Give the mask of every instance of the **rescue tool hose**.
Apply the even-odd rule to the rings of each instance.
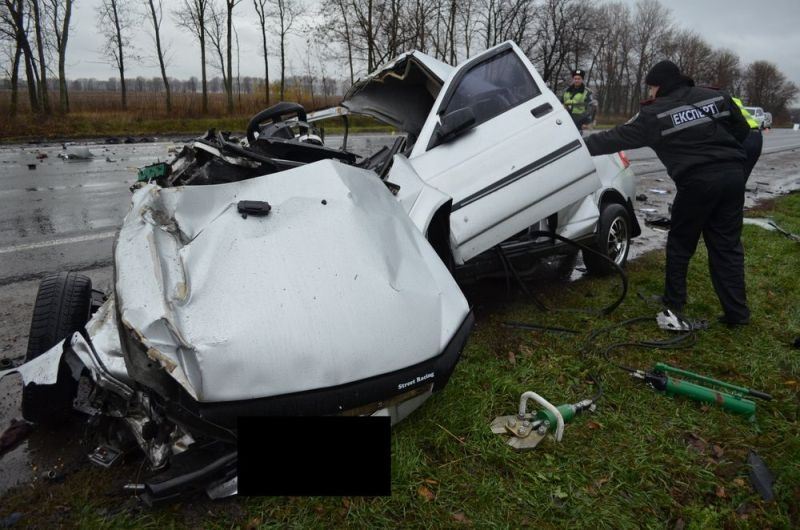
[[[622,285],[621,293],[613,303],[599,310],[572,310],[592,313],[604,315],[608,315],[618,308],[620,304],[624,301],[628,291],[628,279],[627,275],[620,265],[601,252],[597,250],[568,238],[548,231],[531,231],[528,236],[535,237],[545,237],[558,240],[581,250],[587,252],[597,255],[609,262],[621,279]],[[506,255],[502,247],[498,246],[497,248],[504,266],[510,271],[525,294],[531,298],[535,305],[544,311],[552,311],[549,307],[531,292],[527,287],[516,269]],[[554,329],[554,331],[568,332],[564,328]],[[559,309],[555,311],[571,311],[567,309]]]
[[[690,346],[697,340],[694,330],[690,331],[668,339],[658,340],[629,341],[614,343],[605,347],[602,352],[603,358],[612,365],[627,372],[634,373],[638,370],[612,360],[611,351],[629,346],[662,349],[672,349]],[[598,311],[586,310],[601,315],[608,315],[618,308],[625,298],[628,291],[628,279],[627,275],[620,265],[601,252],[588,246],[551,232],[545,231],[534,231],[528,234],[532,237],[546,237],[556,239],[583,251],[592,253],[601,257],[613,265],[614,269],[622,280],[622,291],[619,297],[611,304]],[[609,333],[615,330],[643,322],[651,322],[653,317],[647,316],[630,318],[622,322],[591,331],[584,341],[581,350],[586,353],[598,337]],[[505,268],[511,272],[525,294],[529,296],[537,307],[544,311],[551,310],[529,290],[516,269],[506,255],[500,245],[497,249]],[[548,331],[579,335],[582,331],[561,327],[519,322],[503,322],[503,326],[511,328]],[[593,403],[602,396],[602,388],[597,378],[593,374],[588,375],[598,387],[599,393],[592,399]]]

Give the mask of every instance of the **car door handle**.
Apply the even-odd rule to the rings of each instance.
[[[532,115],[537,118],[539,118],[551,112],[553,108],[549,103],[545,103],[531,110]]]

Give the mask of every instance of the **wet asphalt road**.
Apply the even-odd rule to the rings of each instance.
[[[145,144],[125,144],[115,145],[85,144],[95,156],[90,160],[63,160],[57,157],[63,150],[62,145],[37,146],[25,145],[0,147],[0,285],[37,277],[50,272],[62,270],[81,270],[110,264],[113,238],[127,210],[130,199],[129,187],[136,179],[136,168],[152,163],[169,159],[169,148],[181,144],[180,140]],[[664,169],[651,149],[632,150],[628,155],[638,176],[637,193],[644,193],[652,197],[648,205],[636,203],[643,208],[642,215],[664,214],[672,192],[671,183],[664,173]],[[765,152],[750,183],[772,192],[797,187],[797,172],[780,172],[770,175],[759,171],[771,159],[770,152],[779,155],[800,147],[800,133],[787,130],[773,130],[765,136]],[[370,152],[376,147],[390,142],[393,137],[386,135],[351,136],[351,148],[358,152]],[[654,187],[668,190],[664,197],[648,192]],[[633,251],[650,249],[645,237]],[[36,160],[39,153],[47,155],[44,159]],[[333,146],[337,139],[331,138],[328,142]]]

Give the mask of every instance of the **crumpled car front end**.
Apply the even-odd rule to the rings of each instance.
[[[68,362],[74,375],[88,372],[94,386],[84,412],[119,429],[118,439],[142,448],[155,475],[141,484],[130,485],[151,502],[169,499],[193,487],[205,489],[213,498],[236,493],[236,419],[241,416],[378,414],[398,422],[448,382],[473,323],[468,303],[445,265],[382,181],[372,172],[329,159],[292,169],[220,185],[164,187],[149,183],[136,190],[114,247],[115,291],[87,325],[87,333],[76,333],[37,359],[42,366]],[[111,465],[121,444],[103,444],[90,458],[100,465]],[[27,373],[27,382],[49,383],[55,375],[42,368],[39,375]]]

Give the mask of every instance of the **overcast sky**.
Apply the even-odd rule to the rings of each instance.
[[[789,79],[800,85],[800,0],[661,0],[671,10],[673,23],[680,27],[698,32],[715,48],[726,47],[737,53],[744,64],[761,59],[776,63]],[[118,74],[106,63],[99,51],[104,41],[97,29],[95,7],[101,0],[75,0],[74,22],[68,49],[67,77],[93,77],[104,79]],[[161,37],[170,47],[169,76],[185,79],[200,75],[198,46],[187,31],[177,28],[171,14],[165,14]],[[236,9],[235,15],[241,50],[241,76],[264,76],[260,50],[261,40],[252,0],[244,0]],[[289,66],[299,72],[305,69],[306,37],[299,31],[291,40],[288,60]],[[147,31],[147,18],[140,17],[134,40],[141,55],[152,54],[152,41]],[[154,59],[145,59],[128,67],[126,77],[146,76],[151,77],[160,75]],[[295,25],[300,29],[315,22],[312,13],[319,0],[306,0],[308,14]],[[165,10],[172,12],[179,4],[180,0],[164,0]],[[278,72],[278,59],[271,57],[271,78]],[[218,74],[214,69],[209,69],[210,78]],[[137,4],[139,0],[122,0]],[[632,5],[636,0],[623,0]],[[274,41],[272,50],[278,46]]]

